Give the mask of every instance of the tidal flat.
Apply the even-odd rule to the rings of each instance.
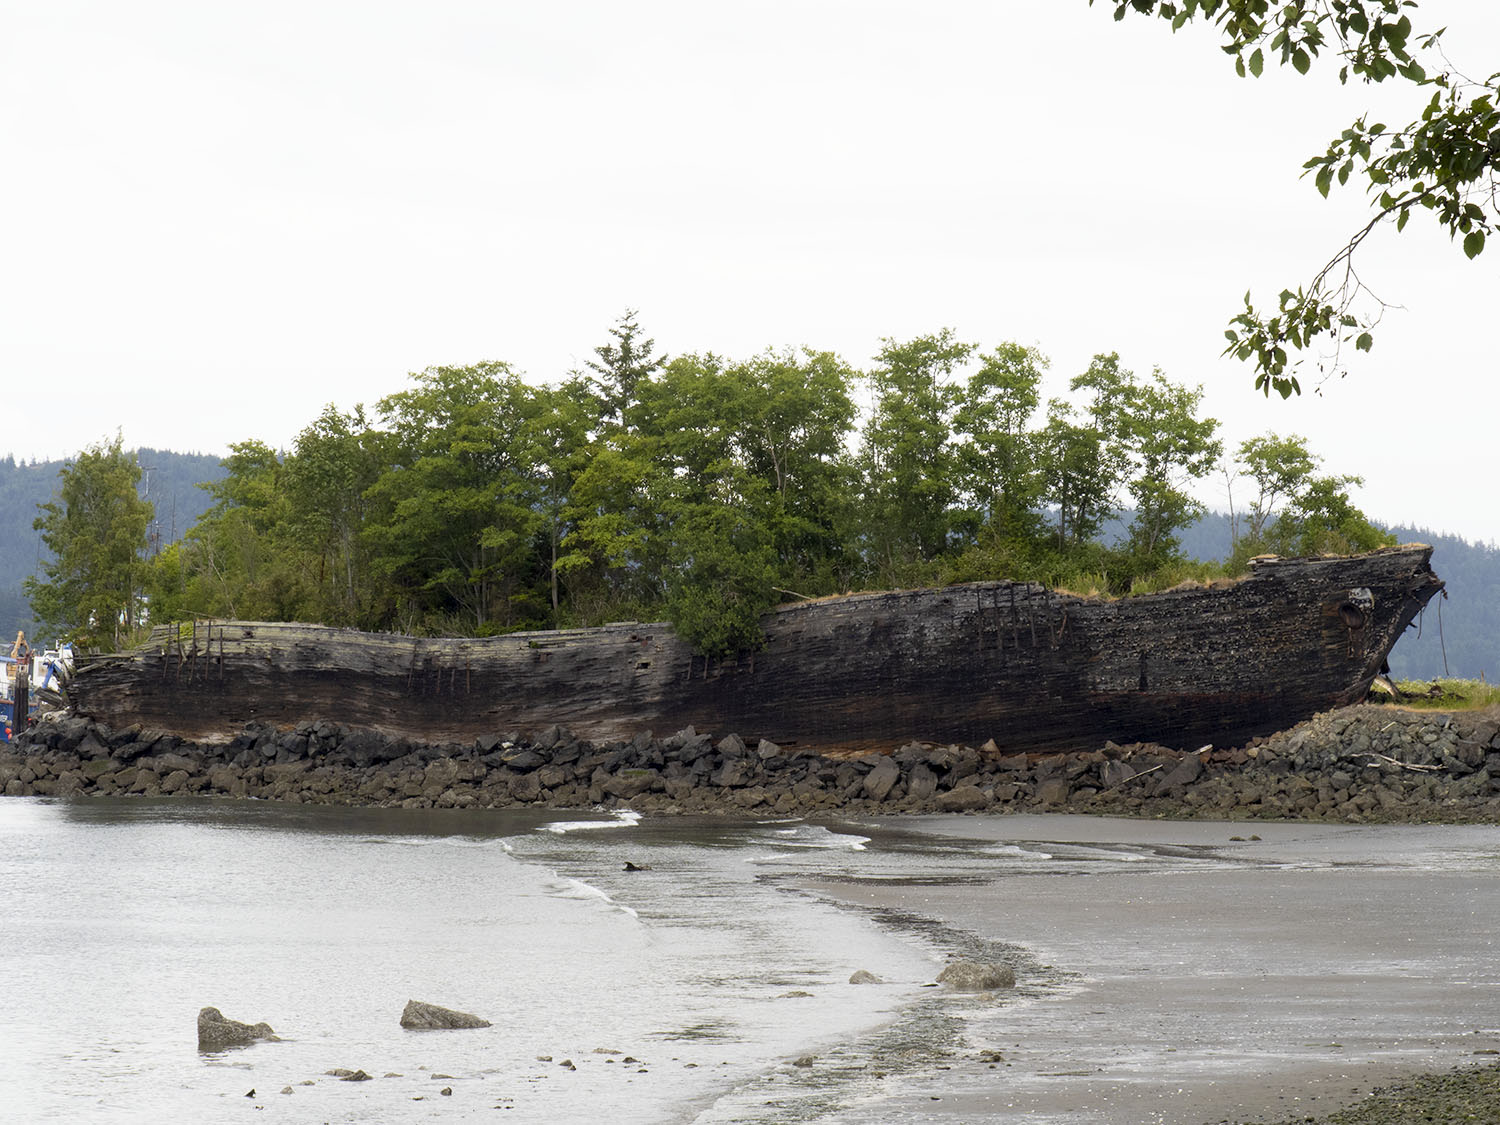
[[[202,799],[14,799],[0,802],[0,891],[8,905],[3,960],[9,998],[0,1025],[13,1064],[0,1074],[0,1101],[28,1120],[477,1120],[595,1121],[602,1103],[616,1122],[953,1121],[1184,1124],[1301,1118],[1341,1107],[1402,1076],[1488,1059],[1500,1046],[1500,828],[1158,821],[1053,815],[838,819],[652,816],[618,811],[370,809]],[[233,1019],[269,1023],[281,1040],[223,1052],[197,1052],[193,1020],[209,1004]],[[957,958],[1003,963],[1016,971],[1015,989],[960,995],[934,985],[944,965]],[[492,1020],[492,1028],[412,1033],[397,1022],[410,998],[462,1009]],[[372,1076],[353,1084],[327,1072],[342,1069]],[[879,981],[850,984],[861,969]]]

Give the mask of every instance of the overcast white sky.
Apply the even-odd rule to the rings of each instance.
[[[1473,262],[1421,222],[1373,238],[1359,264],[1393,310],[1348,377],[1287,403],[1258,396],[1246,366],[1219,358],[1225,324],[1248,287],[1264,298],[1308,278],[1363,219],[1362,194],[1323,202],[1299,167],[1367,105],[1393,125],[1417,114],[1421,91],[1339,88],[1332,71],[1240,81],[1208,32],[1171,34],[1160,21],[1113,22],[1108,0],[901,2],[580,2],[259,0],[255,5],[156,0],[0,0],[0,450],[28,459],[68,456],[121,430],[127,445],[216,453],[247,437],[285,447],[325,404],[372,404],[426,365],[505,359],[539,382],[581,365],[627,306],[664,350],[745,356],[769,347],[814,345],[864,367],[881,340],[949,328],[988,347],[1008,339],[1037,344],[1051,358],[1054,395],[1100,351],[1119,351],[1126,366],[1202,386],[1228,445],[1271,429],[1304,434],[1330,471],[1364,476],[1359,500],[1374,517],[1500,542],[1500,506],[1494,502],[1500,245]],[[1474,0],[1422,0],[1419,26],[1447,24],[1449,55],[1480,75],[1500,68],[1500,5]],[[1209,483],[1203,498],[1223,508],[1222,483]]]

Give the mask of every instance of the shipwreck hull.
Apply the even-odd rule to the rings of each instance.
[[[699,657],[664,624],[635,624],[468,639],[413,638],[293,624],[217,621],[157,627],[147,643],[132,652],[96,658],[80,669],[72,687],[73,710],[117,727],[135,723],[199,741],[229,738],[252,720],[284,727],[320,719],[435,743],[467,741],[487,733],[536,730],[558,723],[594,741],[628,739],[641,730],[670,731],[689,726],[805,748],[890,749],[914,739],[979,746],[991,739],[1005,751],[1095,748],[1103,741],[1152,741],[1181,748],[1234,744],[1363,697],[1396,641],[1442,584],[1429,567],[1431,548],[1411,545],[1348,558],[1259,560],[1243,581],[1111,601],[1077,598],[1028,583],[995,582],[844,597],[781,607],[766,616],[764,650],[721,662]]]

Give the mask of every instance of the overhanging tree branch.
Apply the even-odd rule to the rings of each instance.
[[[1132,12],[1169,20],[1174,31],[1196,20],[1217,25],[1240,76],[1261,76],[1268,52],[1282,64],[1306,75],[1314,59],[1326,51],[1341,59],[1340,83],[1353,76],[1370,83],[1395,78],[1435,90],[1417,120],[1396,131],[1361,117],[1303,166],[1322,196],[1357,174],[1374,198],[1375,214],[1303,287],[1282,289],[1274,314],[1261,312],[1246,293],[1244,310],[1230,319],[1224,353],[1254,364],[1256,389],[1286,397],[1302,390],[1296,374],[1304,360],[1300,353],[1322,340],[1332,344],[1321,365],[1328,375],[1338,370],[1342,346],[1352,342],[1359,352],[1373,347],[1373,328],[1388,305],[1364,286],[1353,266],[1354,255],[1378,226],[1392,218],[1399,233],[1413,214],[1427,211],[1472,260],[1480,254],[1500,219],[1500,72],[1478,82],[1454,69],[1441,48],[1442,30],[1415,36],[1408,11],[1417,9],[1414,0],[1112,0],[1117,21]]]

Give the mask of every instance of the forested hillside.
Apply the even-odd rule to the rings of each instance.
[[[1414,527],[1398,526],[1391,529],[1401,542],[1423,542],[1434,546],[1432,568],[1446,583],[1446,595],[1429,603],[1419,621],[1395,649],[1390,661],[1397,678],[1430,679],[1442,676],[1484,678],[1492,683],[1500,673],[1500,549],[1493,545],[1472,544],[1461,538]]]

